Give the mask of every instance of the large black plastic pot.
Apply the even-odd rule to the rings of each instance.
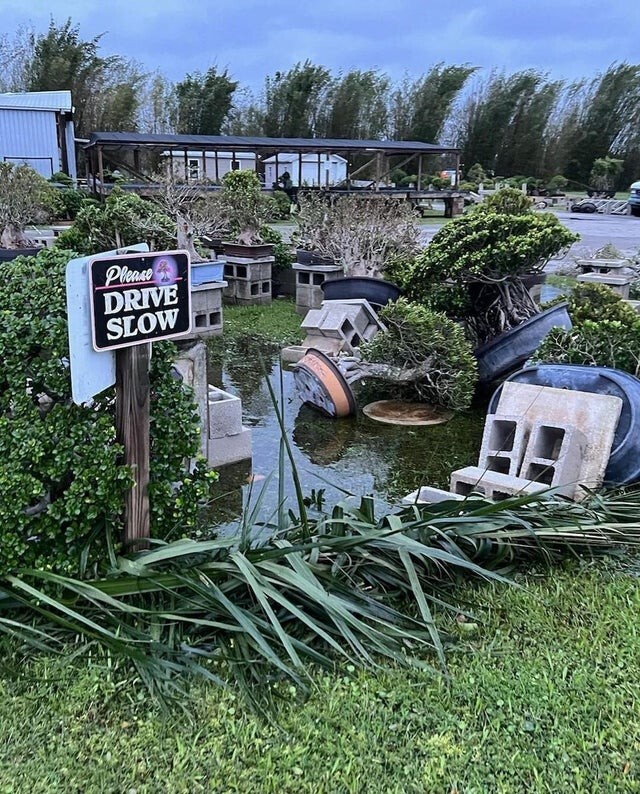
[[[567,303],[563,302],[535,315],[516,327],[494,338],[475,350],[480,382],[487,383],[506,375],[522,366],[535,351],[548,332],[556,325],[569,330],[572,324],[567,311]]]
[[[370,304],[380,307],[398,299],[402,292],[396,285],[386,281],[369,277],[348,277],[340,279],[326,281],[320,285],[326,300],[366,299]]]
[[[542,365],[523,369],[511,375],[507,380],[513,382],[617,396],[622,400],[622,410],[615,433],[608,465],[605,474],[605,481],[612,484],[628,484],[640,481],[640,380],[623,371],[602,367],[574,365]],[[488,413],[495,413],[502,389],[501,385],[493,395],[489,404]]]

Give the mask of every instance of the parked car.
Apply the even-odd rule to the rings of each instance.
[[[640,181],[636,181],[631,185],[630,190],[630,195],[628,201],[629,206],[631,214],[637,217],[640,217]]]

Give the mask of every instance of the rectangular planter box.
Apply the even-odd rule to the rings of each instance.
[[[225,260],[216,260],[197,263],[192,263],[191,268],[191,282],[192,286],[198,286],[210,282],[218,282],[223,280]]]

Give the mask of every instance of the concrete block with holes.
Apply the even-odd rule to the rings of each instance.
[[[445,490],[429,486],[424,486],[409,494],[402,499],[402,504],[437,504],[446,501],[460,501],[464,499],[464,496]]]
[[[295,263],[292,267],[296,275],[296,311],[303,314],[309,309],[320,308],[323,302],[324,295],[321,286],[325,281],[344,277],[342,265],[323,265],[319,264],[307,265]]]
[[[561,423],[552,423],[545,420],[535,420],[532,425],[530,434],[521,469],[521,476],[527,479],[555,489],[559,493],[573,498],[580,479],[581,468],[588,444],[587,437],[577,428],[569,424]]]
[[[210,282],[201,286],[191,287],[192,320],[192,328],[190,334],[183,338],[207,337],[221,334],[223,330],[223,308],[222,303],[223,291],[227,284],[224,280],[220,282]]]
[[[315,346],[306,340],[319,337],[325,337],[332,340],[339,340],[340,344],[339,350],[344,352],[353,353],[363,341],[369,341],[383,327],[371,305],[364,298],[345,301],[325,301],[319,309],[310,310],[305,317],[301,325],[302,330],[306,332],[307,338],[302,345]]]
[[[226,301],[239,305],[261,305],[270,304],[272,300],[272,265],[275,257],[265,257],[255,260],[228,256],[224,269],[224,276],[226,283],[223,295]]]
[[[474,493],[496,501],[519,495],[523,496],[537,493],[548,488],[546,484],[531,481],[520,477],[487,470],[477,466],[469,466],[452,472],[450,479],[450,491],[464,497]]]
[[[530,424],[523,416],[500,414],[487,415],[485,423],[478,464],[480,468],[505,474],[515,476],[519,474],[529,435]]]

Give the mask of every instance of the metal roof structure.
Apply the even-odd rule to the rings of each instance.
[[[133,133],[127,132],[96,132],[91,134],[89,141],[84,148],[89,150],[96,149],[116,149],[121,148],[132,149],[165,150],[232,151],[316,153],[348,152],[373,154],[378,153],[387,156],[449,154],[458,154],[460,149],[416,141],[367,140],[306,138],[278,138],[243,136],[219,136]]]
[[[18,93],[0,93],[0,108],[7,109],[34,110],[44,110],[64,112],[72,112],[72,99],[70,90],[61,90],[59,91],[49,91]]]

